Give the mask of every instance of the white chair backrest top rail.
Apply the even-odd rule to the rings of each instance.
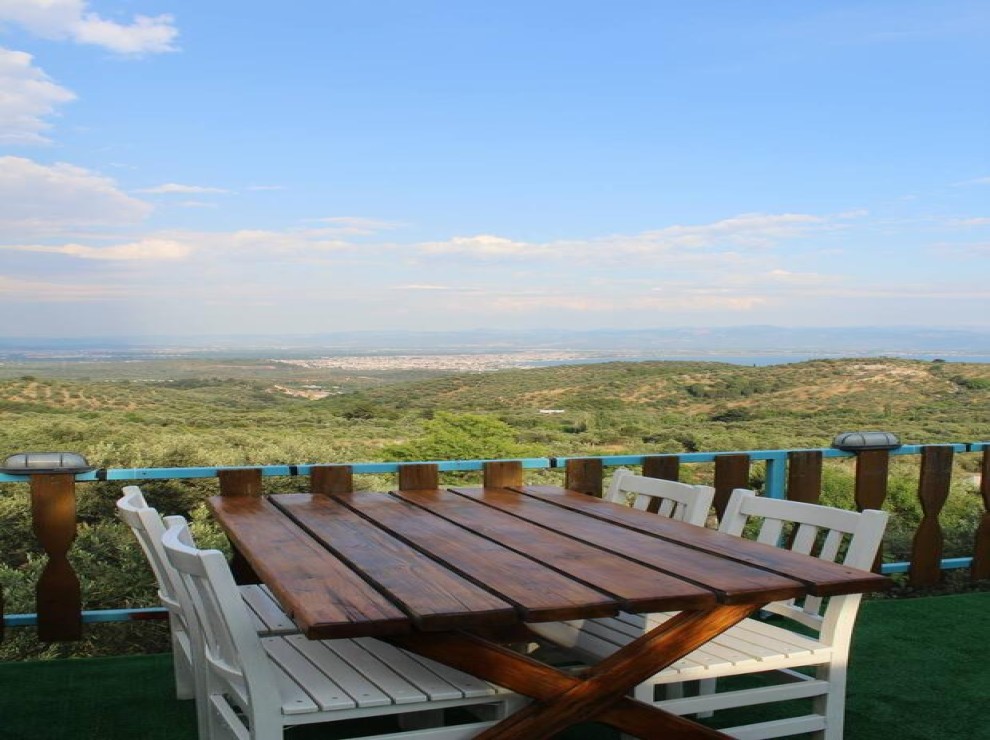
[[[618,468],[613,475],[605,496],[606,500],[623,505],[628,505],[629,494],[635,495],[632,504],[635,509],[648,510],[652,504],[657,507],[656,512],[660,515],[700,526],[705,526],[716,490],[710,486],[690,484],[634,474],[626,468]]]

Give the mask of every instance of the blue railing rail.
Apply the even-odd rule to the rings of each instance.
[[[484,472],[486,477],[494,465],[511,465],[519,470],[563,470],[567,487],[600,495],[605,469],[623,466],[641,467],[645,475],[677,479],[681,465],[713,463],[718,511],[734,487],[749,487],[752,463],[763,463],[762,496],[815,501],[820,494],[822,461],[832,458],[855,458],[856,472],[855,493],[857,508],[877,508],[886,496],[887,466],[890,456],[919,456],[921,460],[918,491],[925,517],[910,561],[882,563],[881,573],[908,573],[914,585],[935,585],[942,570],[971,568],[973,579],[990,578],[990,441],[929,445],[906,445],[890,450],[876,450],[857,453],[830,448],[696,452],[674,454],[531,458],[507,460],[443,460],[412,462],[372,462],[349,464],[319,464],[162,468],[102,468],[74,475],[55,476],[0,474],[1,483],[31,483],[36,517],[35,528],[50,560],[49,567],[64,573],[69,542],[64,541],[65,520],[53,524],[64,532],[61,537],[45,537],[44,529],[53,522],[37,522],[39,505],[64,511],[67,498],[74,500],[75,484],[102,481],[130,482],[214,478],[248,470],[260,477],[310,476],[319,468],[347,469],[349,475],[398,475],[401,484],[403,472],[428,469],[437,481],[440,473]],[[949,492],[953,456],[962,453],[982,453],[982,478],[980,492],[987,510],[974,538],[974,556],[942,558],[938,514]],[[39,613],[4,615],[4,627],[38,626],[42,640],[77,639],[82,624],[166,618],[162,608],[82,610],[78,598],[68,604],[55,593],[46,598],[39,587]],[[54,477],[60,479],[54,487],[45,479]]]

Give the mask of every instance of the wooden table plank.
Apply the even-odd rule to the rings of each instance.
[[[745,548],[737,547],[738,538],[725,536],[717,531],[699,527],[690,527],[665,517],[649,517],[628,507],[602,506],[604,502],[554,486],[526,486],[515,489],[531,497],[571,511],[580,512],[633,530],[676,542],[691,548],[717,555],[739,563],[747,563],[804,583],[812,595],[824,596],[884,590],[890,586],[890,580],[883,576],[788,550],[750,541]]]
[[[806,586],[793,579],[691,548],[630,529],[616,530],[615,525],[607,521],[507,489],[455,488],[454,492],[581,541],[589,543],[713,590],[722,604],[761,603],[799,597],[807,592]],[[656,515],[623,507],[586,496],[603,508],[619,512],[628,511],[645,518],[666,519]],[[674,521],[682,529],[702,529],[702,528]]]
[[[546,565],[623,601],[621,608],[627,611],[651,611],[701,608],[715,605],[715,594],[710,590],[671,576],[613,553],[519,519],[502,511],[486,506],[452,492],[439,490],[397,491],[394,495],[447,519],[456,524]]]
[[[214,496],[208,503],[220,525],[308,637],[315,637],[312,626],[319,625],[319,637],[344,637],[377,636],[410,631],[413,624],[407,615],[358,576],[343,562],[300,529],[263,497],[232,497]]]
[[[345,504],[403,540],[436,559],[452,570],[480,583],[515,604],[525,621],[550,621],[617,614],[622,602],[613,596],[597,591],[531,559],[396,497],[364,492],[334,495],[335,499]]]
[[[392,600],[410,615],[418,628],[427,631],[509,624],[520,620],[513,605],[463,577],[447,569],[423,553],[391,535],[338,501],[327,496],[306,494],[281,494],[269,496],[272,503],[329,550],[358,572],[378,590],[389,595]],[[375,500],[394,502],[386,493],[363,494]]]

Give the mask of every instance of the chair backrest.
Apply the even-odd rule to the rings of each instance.
[[[202,655],[207,689],[212,693],[222,693],[235,700],[236,704],[254,716],[278,716],[281,702],[270,663],[251,621],[223,553],[217,550],[200,550],[195,547],[186,522],[182,517],[166,517],[168,527],[162,538],[162,545],[169,562],[178,574],[181,584],[178,594],[183,610],[193,615],[197,654]]]
[[[655,511],[661,515],[700,526],[704,526],[708,517],[715,493],[715,489],[709,486],[689,484],[634,474],[625,468],[619,468],[614,473],[605,498],[613,503],[628,504],[628,494],[635,494],[633,508]]]
[[[748,536],[754,528],[746,526],[752,522],[762,520],[755,528],[755,539],[762,543],[784,548],[863,570],[870,570],[880,546],[889,514],[878,510],[850,511],[820,505],[762,497],[750,490],[735,489],[727,504],[719,530],[737,536]],[[852,619],[862,595],[856,594],[827,599],[809,596],[799,603],[794,601],[775,602],[764,609],[791,618],[811,628],[823,631],[834,629],[841,610],[853,603]]]
[[[177,593],[177,575],[166,557],[161,541],[165,526],[158,512],[148,505],[139,487],[135,486],[128,486],[123,489],[124,494],[116,503],[119,517],[130,527],[145,554],[155,576],[159,591],[159,597],[172,616],[178,618],[184,627],[185,623]]]

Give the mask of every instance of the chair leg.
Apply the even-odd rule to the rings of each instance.
[[[812,737],[816,740],[842,740],[844,729],[844,719],[846,684],[847,674],[845,666],[833,663],[820,666],[816,671],[816,676],[819,680],[828,681],[828,692],[813,698],[813,711],[825,717],[825,730],[814,733]]]
[[[713,678],[708,679],[702,679],[698,681],[698,695],[706,695],[715,694],[717,691],[717,679]],[[697,718],[709,718],[714,715],[714,711],[705,711],[697,714]]]
[[[181,641],[173,630],[171,636],[174,675],[177,699],[184,700],[195,698],[195,684],[189,652],[189,646]]]

